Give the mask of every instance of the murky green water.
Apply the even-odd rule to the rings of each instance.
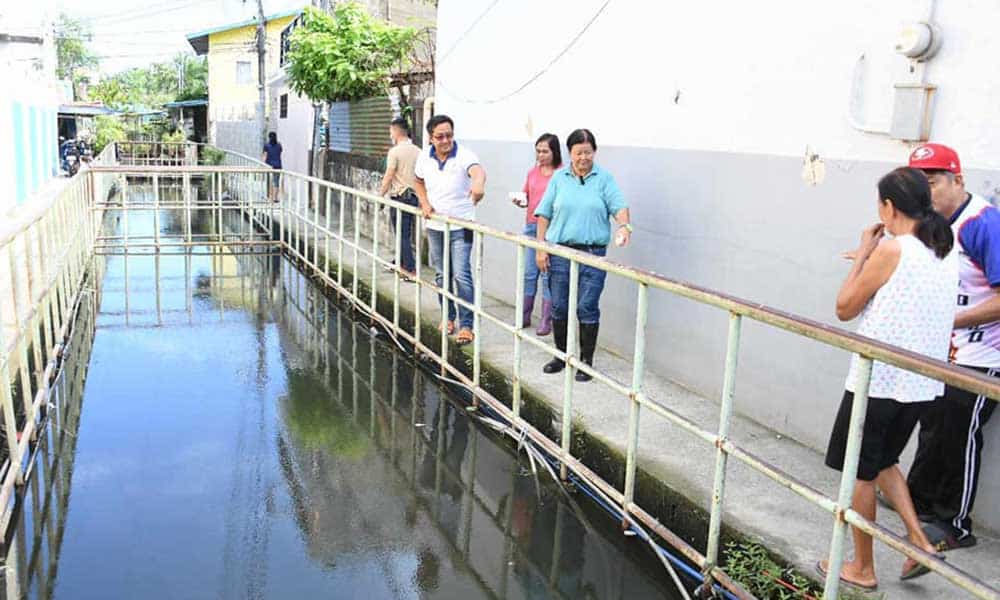
[[[204,252],[200,249],[182,254],[107,256],[88,362],[88,335],[80,335],[62,381],[67,412],[44,443],[52,460],[26,501],[8,562],[6,595],[65,599],[158,598],[671,598],[672,583],[642,543],[621,535],[616,524],[583,496],[569,502],[544,475],[537,484],[527,464],[467,414],[432,377],[363,326],[345,317],[286,260],[277,256]]]

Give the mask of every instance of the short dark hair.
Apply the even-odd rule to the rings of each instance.
[[[589,143],[595,151],[597,148],[596,140],[592,132],[588,129],[584,128],[580,128],[573,131],[567,138],[567,148],[570,152],[573,146],[578,144]]]
[[[396,127],[406,134],[409,137],[411,133],[410,127],[408,122],[405,118],[401,117],[397,117],[392,120],[390,124],[391,126]]]
[[[272,144],[276,144],[278,143],[277,136],[275,132],[269,132],[268,135],[269,142]]]
[[[427,124],[427,133],[432,134],[434,129],[439,125],[443,123],[448,123],[454,130],[454,121],[448,116],[443,114],[439,114],[434,116],[430,118]]]
[[[561,151],[558,136],[551,133],[544,133],[535,141],[535,146],[543,142],[547,144],[553,156],[552,162],[553,166],[557,168],[562,165]]]

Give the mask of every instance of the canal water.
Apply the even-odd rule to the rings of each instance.
[[[106,599],[421,598],[602,599],[675,598],[677,593],[659,562],[642,542],[622,535],[616,522],[582,494],[566,496],[542,473],[534,477],[528,460],[474,419],[436,378],[371,330],[341,312],[284,257],[262,253],[234,253],[197,247],[170,253],[96,257],[94,269],[102,283],[93,290],[93,310],[82,309],[78,331],[60,380],[52,430],[43,443],[46,459],[22,504],[5,571],[7,598]]]

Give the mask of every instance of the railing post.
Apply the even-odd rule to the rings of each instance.
[[[844,512],[850,508],[856,481],[862,438],[868,403],[868,394],[873,362],[871,358],[859,355],[859,366],[852,405],[847,443],[839,490],[833,531],[828,559],[828,569],[824,589],[824,598],[838,598],[841,568],[843,563],[844,547],[848,526],[844,518]]]
[[[306,195],[308,190],[302,190],[306,187],[307,183],[301,180],[297,180],[295,187],[295,196],[294,210],[295,226],[294,231],[295,235],[294,247],[297,254],[302,258],[303,262],[308,262],[302,242],[302,233],[305,226],[304,218],[305,214],[302,208],[303,200],[303,196]]]
[[[323,271],[324,275],[329,276],[330,266],[330,249],[331,217],[330,213],[331,205],[330,197],[331,191],[331,187],[325,187],[325,216],[324,239],[324,267]]]
[[[414,337],[418,347],[421,342],[422,304],[422,293],[423,289],[422,270],[422,243],[424,227],[424,221],[421,213],[417,213],[415,221],[414,241],[415,247],[415,282],[414,289],[415,293],[414,318]]]
[[[474,298],[473,327],[474,331],[473,346],[473,384],[476,389],[480,386],[481,372],[481,364],[482,322],[481,313],[483,309],[483,290],[484,286],[483,275],[483,235],[477,230],[473,230],[473,245],[474,277],[473,282]],[[478,406],[478,395],[474,393],[471,402],[474,407]]]
[[[129,223],[128,191],[129,187],[127,181],[127,173],[122,176],[122,201],[121,205],[122,215],[123,239],[124,253],[127,254],[128,250]]]
[[[440,328],[441,338],[440,356],[442,359],[442,364],[440,370],[441,375],[446,375],[446,370],[443,363],[448,362],[448,311],[451,301],[443,292],[451,290],[450,240],[451,234],[450,227],[450,223],[446,222],[443,234],[442,253],[442,280],[441,289],[439,292],[441,300],[441,324]]]
[[[648,285],[641,282],[638,287],[632,382],[630,400],[629,424],[627,448],[625,481],[623,497],[623,513],[622,526],[623,530],[627,529],[630,506],[634,501],[635,474],[637,466],[637,451],[639,434],[640,404],[639,398],[643,381],[645,350],[645,336],[648,306]]]
[[[518,241],[516,249],[515,311],[515,332],[513,342],[513,389],[512,412],[515,420],[519,418],[522,400],[521,377],[521,363],[522,343],[521,336],[524,325],[523,319],[524,303],[525,253],[525,246]]]
[[[215,197],[214,199],[217,206],[217,241],[221,244],[224,240],[223,206],[222,195],[222,173],[217,171],[212,179],[213,183],[212,189]]]
[[[706,581],[711,581],[711,571],[718,563],[718,559],[728,454],[723,446],[728,440],[733,409],[735,384],[741,333],[741,315],[730,312],[728,337],[723,386],[721,401],[718,436],[716,440],[716,461],[712,496],[705,569]]]
[[[3,412],[5,438],[6,436],[11,471],[15,478],[15,482],[19,484],[23,483],[22,462],[19,448],[16,422],[10,385],[11,381],[7,366],[3,365],[0,369],[0,406]]]
[[[572,259],[568,259],[570,263],[570,277],[567,324],[566,361],[564,380],[562,415],[561,446],[564,459],[561,464],[560,477],[565,481],[568,477],[568,469],[565,459],[571,457],[572,413],[572,395],[577,347],[576,315],[578,302],[579,272],[579,263]]]
[[[394,265],[395,267],[393,275],[393,324],[394,332],[399,330],[400,306],[399,300],[400,284],[400,279],[402,275],[402,264],[401,259],[402,245],[401,241],[402,237],[402,223],[403,211],[400,209],[393,209],[394,215],[394,238],[393,242]]]
[[[342,288],[343,284],[344,241],[345,229],[345,192],[342,188],[339,192],[339,202],[338,219],[339,223],[338,246],[337,273],[337,279],[338,287]]]
[[[152,183],[154,190],[154,228],[155,252],[160,253],[160,198],[159,175],[153,174]]]
[[[184,208],[186,227],[186,241],[189,246],[193,245],[193,226],[192,205],[191,182],[190,174],[185,172],[182,177]]]
[[[320,209],[320,189],[318,183],[313,182],[312,187],[313,218],[312,229],[313,237],[312,241],[313,249],[313,267],[318,270],[319,268],[319,251]]]
[[[354,236],[353,259],[352,288],[352,298],[358,299],[360,274],[359,271],[359,252],[361,231],[360,233],[361,204],[356,194],[353,199],[355,220],[354,221]]]
[[[377,203],[373,206],[372,221],[372,245],[371,268],[371,280],[370,307],[373,314],[377,313],[377,284],[378,262],[379,229],[379,217],[381,210],[381,204]]]

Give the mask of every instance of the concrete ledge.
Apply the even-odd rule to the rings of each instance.
[[[714,447],[647,411],[640,418],[638,503],[700,551],[704,553],[715,458]],[[726,537],[749,537],[757,540],[802,573],[812,577],[815,561],[826,556],[833,523],[833,516],[731,457],[728,470],[724,518]],[[574,454],[621,490],[628,426],[628,401],[599,382],[574,383]],[[831,497],[835,497],[840,474],[824,466],[822,454],[738,414],[733,418],[731,437],[735,444]],[[543,432],[558,440],[563,375],[545,375],[540,368],[550,357],[527,342],[523,344],[521,380],[533,422]],[[888,598],[938,599],[968,597],[965,593],[933,574],[905,584],[898,579],[904,557],[885,546],[876,543],[876,560],[881,592]],[[717,429],[718,405],[647,369],[643,392],[709,431]],[[494,324],[484,323],[480,335],[485,387],[501,398],[509,398],[512,378],[512,336]],[[1000,588],[1000,542],[995,535],[977,528],[978,547],[948,553],[948,562]],[[631,381],[632,362],[599,348],[594,366],[621,382]],[[421,293],[424,340],[436,340],[440,314],[435,293],[425,288]],[[379,267],[375,274],[378,311],[392,319],[394,275]],[[400,282],[401,325],[412,333],[418,285]],[[508,299],[484,297],[484,307],[492,315],[514,324],[513,288]],[[372,278],[371,258],[362,255],[359,261],[361,299],[368,303]],[[901,535],[905,530],[895,513],[882,509],[877,521]],[[471,364],[472,348],[449,345],[452,364]],[[346,285],[350,280],[354,252],[345,247],[343,271]],[[336,241],[331,241],[331,275],[336,278]],[[430,281],[434,272],[424,266],[422,279]],[[803,410],[810,410],[810,398],[801,398]],[[485,277],[498,276],[485,263]],[[736,388],[736,407],[739,411],[739,376]],[[724,365],[718,364],[720,381]],[[317,251],[323,256],[323,241]]]

